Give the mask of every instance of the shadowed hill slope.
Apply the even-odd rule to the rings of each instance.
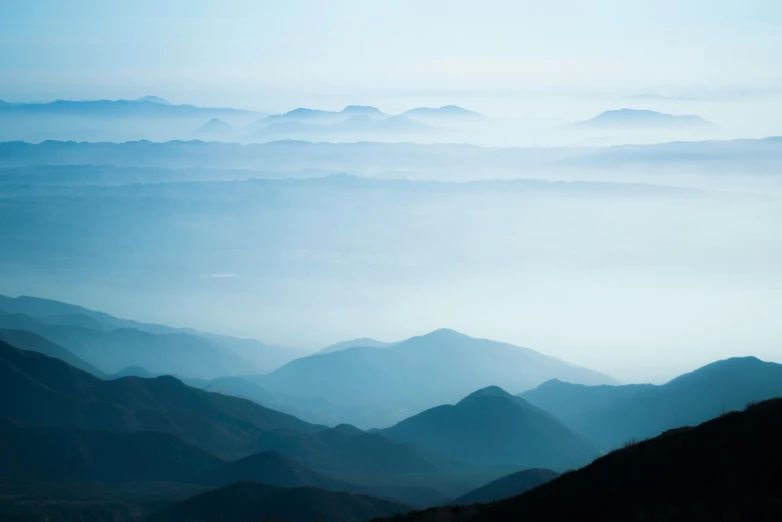
[[[453,500],[450,504],[457,505],[467,505],[477,503],[487,503],[512,497],[523,493],[556,478],[559,474],[551,470],[539,468],[533,468],[508,475],[467,493]]]
[[[197,447],[184,443],[172,435],[156,432],[119,433],[48,427],[20,427],[6,421],[0,423],[0,432],[3,442],[0,446],[0,474],[7,478],[36,481],[62,481],[85,480],[105,482],[130,481],[149,481],[192,482],[193,478],[222,465],[222,461]]]
[[[524,400],[513,396],[498,387],[489,387],[474,392],[454,405],[443,405],[425,411],[380,432],[393,441],[413,443],[442,453],[452,458],[484,465],[513,466],[518,469],[543,467],[560,470],[579,467],[590,462],[600,454],[598,450],[555,418]]]
[[[751,406],[746,411],[730,413],[695,427],[677,429],[606,455],[584,468],[564,475],[524,494],[499,502],[460,509],[450,507],[417,512],[394,520],[400,522],[499,521],[522,520],[531,522],[581,520],[599,520],[605,522],[626,522],[659,521],[663,522],[772,521],[782,518],[782,475],[778,472],[782,464],[782,400],[773,399]]]
[[[408,511],[409,506],[365,496],[342,492],[333,492],[312,488],[281,488],[254,483],[237,483],[217,490],[204,493],[164,509],[160,512],[147,518],[145,522],[180,522],[184,521],[199,522],[257,522],[261,520],[277,520],[283,522],[311,522],[316,520],[324,522],[360,522],[383,516],[390,516]]]
[[[50,357],[59,359],[76,368],[80,369],[100,378],[104,378],[108,375],[94,366],[81,359],[63,347],[41,336],[26,330],[0,329],[0,340],[21,349],[40,353]]]

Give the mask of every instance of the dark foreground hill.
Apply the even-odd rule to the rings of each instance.
[[[38,353],[20,350],[0,340],[0,418],[7,418],[26,426],[53,426],[122,432],[159,431],[173,435],[223,458],[234,458],[250,455],[249,445],[265,431],[283,428],[303,432],[314,432],[323,428],[245,400],[193,388],[172,377],[148,379],[133,377],[104,381],[59,360]]]
[[[277,430],[265,432],[256,439],[252,448],[256,451],[277,451],[297,461],[308,468],[340,481],[362,486],[360,491],[385,498],[401,499],[406,503],[418,505],[435,505],[504,474],[503,470],[480,468],[450,459],[437,452],[411,444],[392,442],[379,433],[368,433],[348,425],[341,425],[334,428],[314,433],[302,433],[289,430]]]
[[[156,432],[119,433],[48,427],[20,427],[4,420],[0,425],[0,476],[13,479],[35,481],[62,481],[87,480],[105,482],[142,481],[192,482],[194,478],[223,465],[222,461],[197,447],[184,443],[172,435]]]
[[[314,488],[281,488],[254,483],[237,483],[217,490],[204,493],[169,507],[147,518],[145,522],[256,522],[266,520],[275,520],[283,522],[358,522],[407,512],[410,508],[405,505],[356,494],[326,491]]]
[[[156,512],[167,506],[194,496],[206,490],[205,486],[167,482],[106,483],[91,481],[67,481],[45,482],[23,481],[0,477],[0,519],[4,522],[105,522],[136,521],[140,516]]]
[[[413,443],[456,459],[482,465],[513,466],[519,469],[542,467],[563,470],[583,466],[601,454],[597,449],[550,414],[495,386],[476,391],[454,405],[445,405],[427,410],[380,432],[393,441]]]
[[[264,451],[223,465],[209,471],[198,477],[197,482],[212,486],[223,486],[238,482],[254,482],[274,485],[282,487],[311,487],[335,491],[357,491],[357,486],[333,479],[308,468],[277,451]]]
[[[478,503],[488,503],[512,497],[523,493],[556,478],[560,474],[551,470],[539,468],[534,468],[511,474],[491,482],[481,487],[467,493],[453,500],[450,504],[457,505],[468,505]]]
[[[663,385],[585,386],[556,381],[551,381],[519,395],[533,404],[553,414],[574,429],[605,449],[613,449],[632,439],[641,439],[657,435],[668,429],[698,424],[728,411],[743,409],[748,402],[754,402],[782,396],[782,365],[763,361],[753,357],[742,357],[718,361],[678,377]]]
[[[499,502],[459,509],[450,507],[417,512],[395,520],[399,522],[468,520],[477,522],[523,520],[527,522],[591,520],[606,522],[642,522],[773,521],[782,520],[782,427],[782,398],[755,404],[743,412],[732,412],[693,428],[681,428],[613,452],[597,460],[587,467],[564,475],[524,494]]]

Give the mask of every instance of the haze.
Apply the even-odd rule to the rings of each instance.
[[[436,153],[378,148],[360,158],[348,149],[291,156],[275,152],[239,161],[232,151],[217,152],[204,164],[183,151],[165,152],[166,159],[120,158],[118,150],[72,160],[43,149],[26,158],[4,154],[4,254],[0,293],[57,298],[136,319],[223,332],[311,350],[363,335],[393,342],[442,327],[525,346],[607,373],[624,382],[659,381],[718,358],[746,353],[781,361],[777,318],[782,309],[780,181],[778,143],[759,139],[782,134],[782,30],[782,8],[776,1],[534,2],[102,2],[26,2],[7,7],[0,25],[0,98],[6,102],[0,139],[36,143],[54,140],[97,142],[200,140],[253,144],[292,139],[310,142],[463,143]],[[112,108],[22,108],[18,104],[59,100],[135,100],[148,94],[204,109],[175,117],[150,107],[117,115]],[[579,123],[622,108],[698,117],[703,125],[625,123],[619,126]],[[729,149],[717,145],[705,152],[605,148],[630,143],[701,142],[756,138],[764,153]],[[407,114],[411,108],[457,105],[486,116],[468,120]],[[383,117],[348,120],[337,112],[347,105],[378,107]],[[298,108],[336,111],[317,121],[273,116]],[[484,186],[476,181],[534,179],[540,183]],[[487,161],[454,159],[478,157],[471,145],[517,149],[481,149]],[[97,173],[78,165],[126,169]],[[78,170],[81,182],[62,181]],[[240,184],[247,178],[279,181]],[[354,175],[315,182],[324,175]],[[241,109],[221,114],[209,107]]]

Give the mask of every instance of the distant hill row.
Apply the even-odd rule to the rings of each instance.
[[[725,141],[679,142],[651,145],[629,145],[601,148],[484,148],[466,145],[395,143],[313,143],[302,141],[282,141],[260,144],[249,144],[191,141],[105,143],[45,142],[36,144],[17,142],[0,143],[0,168],[9,168],[54,165],[60,166],[77,165],[182,169],[249,169],[255,171],[270,171],[282,174],[314,169],[320,172],[358,172],[366,176],[387,172],[406,172],[412,169],[425,179],[474,179],[476,169],[495,178],[517,178],[523,172],[555,172],[559,170],[585,167],[607,169],[654,168],[695,170],[716,174],[722,172],[766,172],[782,159],[782,137]]]

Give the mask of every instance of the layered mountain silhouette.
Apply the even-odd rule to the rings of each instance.
[[[559,473],[547,469],[533,468],[510,474],[467,493],[451,501],[451,505],[468,505],[478,503],[489,503],[519,495],[558,477]]]
[[[605,449],[617,448],[627,441],[648,438],[673,428],[697,424],[726,412],[743,408],[747,403],[782,396],[782,365],[763,361],[753,357],[744,357],[723,360],[705,366],[687,374],[682,375],[663,385],[585,386],[558,381],[547,382],[535,389],[520,394],[523,398],[556,416],[575,430]]]
[[[314,488],[282,488],[255,483],[248,482],[233,484],[217,490],[204,493],[169,507],[145,519],[146,522],[179,522],[183,521],[216,522],[256,522],[260,520],[278,520],[288,522],[310,522],[316,520],[327,522],[362,522],[371,519],[403,513],[410,510],[409,506],[364,495],[326,491]]]
[[[677,429],[606,455],[585,468],[566,474],[517,497],[472,508],[471,512],[461,512],[448,508],[418,512],[396,520],[413,521],[439,520],[501,521],[522,519],[530,521],[597,520],[612,522],[657,520],[669,522],[728,520],[778,520],[782,514],[782,476],[778,472],[782,457],[782,400],[776,399],[756,404],[741,412],[732,412],[697,426]]]
[[[243,339],[201,332],[184,328],[177,328],[122,319],[78,306],[51,300],[25,296],[14,298],[0,296],[0,328],[26,330],[37,334],[65,348],[74,355],[107,374],[116,373],[128,367],[139,366],[154,374],[174,374],[189,377],[208,378],[250,373],[263,373],[276,368],[300,354],[296,351],[267,345],[252,339]]]
[[[383,349],[361,347],[300,358],[267,375],[253,378],[261,387],[273,393],[302,398],[318,398],[325,402],[324,408],[334,407],[328,414],[344,422],[367,428],[386,427],[410,415],[440,404],[455,402],[474,390],[493,385],[514,391],[532,388],[551,378],[558,378],[572,382],[596,384],[613,382],[610,377],[548,357],[529,349],[489,340],[472,338],[454,331],[444,329],[400,342]]]
[[[25,115],[30,116],[70,116],[93,117],[171,117],[238,116],[244,116],[253,115],[252,111],[228,108],[208,108],[189,105],[171,105],[164,99],[152,96],[146,96],[135,100],[106,100],[84,101],[58,100],[46,103],[25,103],[0,105],[0,111],[7,116]]]
[[[76,356],[72,353],[58,344],[54,343],[43,337],[27,330],[20,330],[0,329],[0,341],[3,341],[13,346],[27,350],[40,353],[63,361],[74,367],[87,372],[98,377],[104,378],[109,375]]]
[[[168,433],[221,457],[234,458],[249,455],[254,440],[266,431],[283,428],[303,432],[314,432],[322,428],[246,400],[192,388],[172,377],[149,379],[130,377],[104,381],[59,360],[35,352],[20,350],[0,341],[0,375],[2,399],[0,403],[0,418],[6,418],[26,426],[50,426],[123,432],[156,431]]]
[[[562,471],[583,466],[600,455],[597,449],[550,414],[497,387],[489,387],[474,392],[454,405],[445,405],[427,410],[380,432],[393,441],[411,443],[440,452],[452,458],[483,465],[512,466],[519,468],[548,468]]]
[[[663,128],[679,128],[712,127],[713,124],[696,115],[673,115],[647,110],[625,109],[606,111],[591,119],[576,124],[576,126],[584,128],[589,127]]]

